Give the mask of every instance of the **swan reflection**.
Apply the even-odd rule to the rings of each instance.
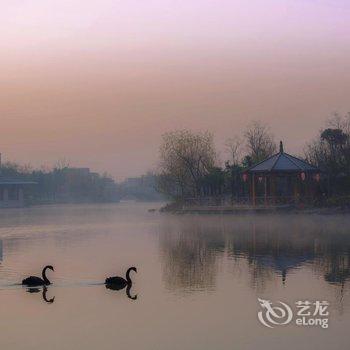
[[[55,298],[55,297],[49,299],[47,296],[48,288],[45,286],[43,286],[42,293],[42,299],[47,303],[52,304],[54,302]],[[28,288],[27,291],[29,293],[39,293],[41,290],[41,288],[35,287],[30,287],[32,288]]]

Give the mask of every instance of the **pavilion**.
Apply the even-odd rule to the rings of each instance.
[[[31,185],[36,185],[36,182],[24,180],[16,178],[7,178],[0,176],[0,208],[10,208],[23,207],[25,204],[25,199],[24,192],[25,188]]]
[[[302,160],[284,152],[282,140],[281,142],[279,152],[254,165],[243,172],[243,181],[248,183],[249,191],[249,201],[252,206],[261,205],[284,205],[288,204],[292,205],[301,205],[312,202],[320,193],[320,170],[316,167]]]

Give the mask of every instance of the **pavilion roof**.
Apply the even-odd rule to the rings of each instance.
[[[267,158],[259,163],[254,165],[245,171],[252,173],[257,172],[318,172],[319,169],[303,160],[295,157],[289,154],[284,152],[283,148],[283,144],[281,140],[280,145],[280,151],[277,153]]]

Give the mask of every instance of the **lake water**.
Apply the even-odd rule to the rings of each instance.
[[[350,275],[350,216],[303,216],[299,215],[275,216],[180,216],[148,212],[155,204],[120,203],[108,205],[68,205],[2,210],[0,214],[0,349],[66,349],[202,349],[349,349],[350,309],[349,279]],[[330,305],[324,312],[329,311],[329,327],[295,325],[296,301],[327,301]],[[293,310],[293,319],[289,324],[266,327],[258,321],[258,312],[263,310],[257,298],[268,300],[278,306],[281,300]],[[56,270],[47,274],[54,284],[48,287],[44,301],[42,289],[29,293],[21,285],[15,285],[28,275],[41,275],[41,268],[47,264],[52,264]],[[133,283],[130,293],[137,300],[129,299],[125,291],[108,290],[102,283],[107,276],[124,275],[127,268],[134,265],[139,271],[132,275]]]

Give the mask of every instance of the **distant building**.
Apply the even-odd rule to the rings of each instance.
[[[31,185],[35,185],[38,183],[31,181],[23,180],[17,177],[9,177],[3,176],[2,171],[2,155],[0,152],[0,208],[15,208],[22,207],[26,204],[25,199],[25,193],[24,189]]]
[[[121,196],[124,200],[128,200],[153,201],[161,201],[165,199],[160,195],[156,189],[156,177],[153,173],[149,173],[138,177],[130,177],[124,180],[123,182],[119,183],[120,193],[121,191]]]
[[[95,172],[91,172],[89,168],[82,168],[68,167],[61,170],[57,175],[57,187],[55,191],[55,201],[64,203],[71,202],[101,202],[115,202],[119,201],[119,197],[116,184],[113,179],[106,176],[101,176]]]
[[[12,208],[23,207],[25,204],[25,190],[24,192],[25,187],[36,184],[36,182],[22,180],[14,178],[4,178],[0,176],[0,208]]]
[[[88,176],[91,174],[90,169],[85,167],[81,168],[72,167],[68,167],[63,169],[63,171],[67,174],[71,175],[72,176]]]

